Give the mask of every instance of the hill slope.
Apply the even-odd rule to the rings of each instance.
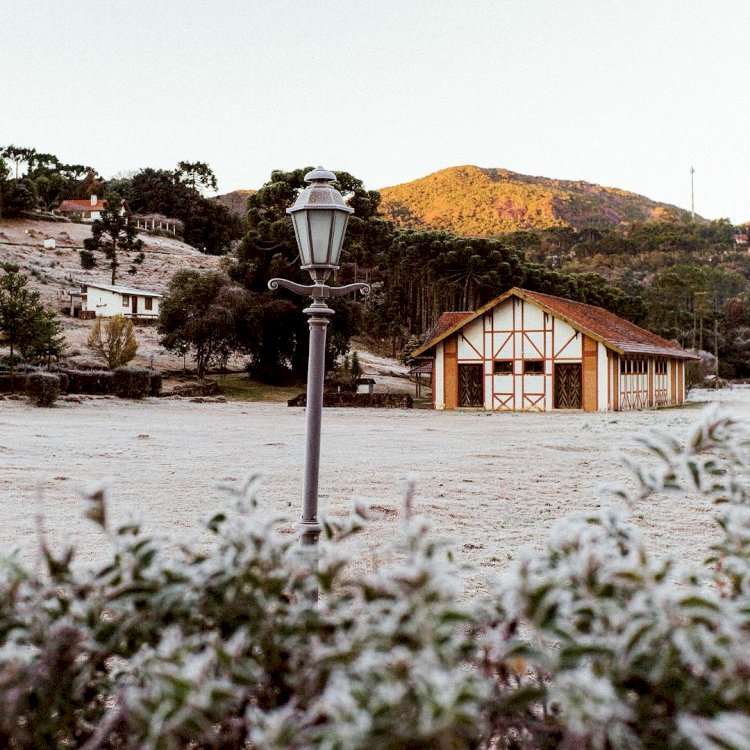
[[[258,191],[250,189],[236,190],[226,194],[216,196],[215,200],[229,209],[234,214],[244,219],[247,211],[247,199]]]
[[[466,236],[490,236],[522,230],[569,226],[574,228],[595,227],[603,229],[630,222],[666,219],[682,219],[690,214],[686,211],[621,189],[604,187],[581,181],[570,181],[528,176],[502,169],[459,166],[445,169],[411,182],[381,189],[383,214],[401,228],[443,230]]]

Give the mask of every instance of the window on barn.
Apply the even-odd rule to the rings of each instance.
[[[537,360],[523,360],[523,370],[524,374],[544,374],[544,360],[539,359]]]
[[[145,309],[148,310],[152,310],[153,308],[153,301],[151,297],[146,297],[144,298],[145,304]]]
[[[122,306],[124,307],[128,307],[130,303],[130,296],[126,294],[125,293],[122,297]]]
[[[513,360],[494,360],[494,374],[513,374]]]

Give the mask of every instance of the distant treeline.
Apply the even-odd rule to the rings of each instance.
[[[29,211],[40,210],[53,211],[66,199],[88,199],[93,194],[103,197],[115,193],[126,200],[131,210],[136,213],[155,213],[182,220],[184,227],[183,240],[207,254],[224,254],[243,234],[243,222],[215,200],[204,197],[200,188],[216,188],[216,178],[208,165],[202,162],[179,162],[175,170],[142,169],[127,176],[104,180],[93,167],[80,164],[65,164],[52,154],[38,153],[35,148],[12,146],[0,147],[0,217],[15,217]]]
[[[460,237],[445,232],[398,230],[380,214],[381,197],[348,172],[338,171],[339,188],[350,195],[349,204],[356,210],[349,222],[342,263],[335,282],[368,281],[374,288],[369,299],[340,299],[329,332],[329,362],[347,350],[350,337],[357,334],[381,341],[395,354],[428,331],[443,311],[475,310],[513,285],[602,307],[687,347],[719,352],[722,376],[750,378],[750,252],[734,238],[742,231],[727,221],[648,221],[613,230],[556,227],[512,233],[493,238]],[[6,146],[0,165],[0,209],[6,216],[35,207],[52,208],[65,198],[114,193],[124,198],[134,212],[156,212],[183,220],[186,241],[205,252],[227,255],[223,265],[227,283],[245,291],[242,338],[255,374],[270,380],[304,376],[307,353],[307,322],[301,299],[283,291],[269,292],[265,284],[274,275],[309,283],[299,268],[295,238],[286,210],[303,184],[307,167],[289,172],[275,171],[259,191],[248,198],[247,216],[243,222],[214,200],[204,197],[199,190],[217,186],[212,170],[202,162],[181,162],[174,171],[146,168],[128,176],[104,182],[89,166],[61,164],[54,156]]]

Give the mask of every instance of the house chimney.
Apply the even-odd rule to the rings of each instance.
[[[92,207],[96,206],[98,199],[96,194],[92,194],[90,198],[90,202]]]

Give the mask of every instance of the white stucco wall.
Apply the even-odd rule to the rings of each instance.
[[[444,346],[442,341],[435,346],[435,361],[433,366],[434,378],[434,407],[437,409],[445,409],[444,394]]]
[[[127,304],[123,304],[123,295],[112,291],[91,286],[87,286],[86,296],[82,304],[82,309],[95,312],[97,317],[112,317],[116,315],[132,316],[132,295],[128,295]],[[146,297],[137,295],[137,317],[157,317],[159,313],[159,306],[160,298],[152,296],[152,310],[147,310],[145,306]]]
[[[608,350],[602,343],[598,342],[597,347],[597,411],[606,411],[612,408],[608,398],[609,391],[608,384]]]

